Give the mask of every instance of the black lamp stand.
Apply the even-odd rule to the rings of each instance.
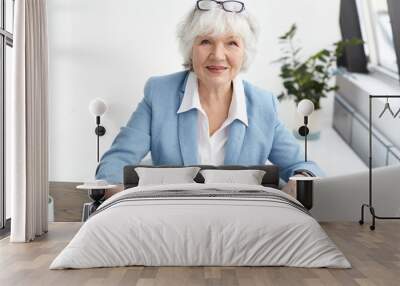
[[[308,116],[304,116],[304,125],[300,127],[298,131],[300,135],[304,137],[305,145],[305,162],[307,162],[307,135],[309,134],[309,130],[307,126],[308,122]]]
[[[106,129],[102,126],[100,124],[100,116],[96,116],[96,121],[97,127],[95,129],[95,133],[97,136],[97,162],[99,162],[99,137],[105,135],[106,131]]]

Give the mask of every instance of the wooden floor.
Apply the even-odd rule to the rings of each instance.
[[[80,222],[82,217],[82,207],[85,202],[91,202],[86,190],[79,190],[75,187],[83,183],[75,182],[49,182],[49,194],[53,197],[54,201],[54,222]]]
[[[370,231],[367,225],[361,226],[355,223],[327,223],[321,224],[332,239],[344,253],[352,264],[353,268],[348,270],[338,269],[315,269],[280,267],[130,267],[77,270],[48,270],[49,264],[79,229],[81,223],[51,223],[48,235],[28,244],[10,244],[7,238],[0,241],[0,285],[4,286],[31,285],[50,285],[57,286],[66,285],[70,286],[79,285],[165,285],[169,286],[190,285],[225,285],[229,286],[240,285],[333,285],[380,285],[385,286],[400,285],[400,222],[379,221],[375,232]]]

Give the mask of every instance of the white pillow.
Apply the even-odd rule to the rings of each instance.
[[[134,169],[138,175],[139,179],[138,186],[153,185],[176,184],[191,183],[195,183],[194,179],[201,168],[197,167],[167,168],[154,168],[138,167]]]
[[[204,178],[206,183],[235,183],[242,184],[261,185],[264,176],[266,172],[262,170],[223,170],[208,169],[200,171],[200,172]]]

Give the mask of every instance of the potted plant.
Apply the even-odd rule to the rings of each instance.
[[[296,105],[303,99],[309,99],[314,103],[315,111],[310,117],[310,139],[319,138],[319,111],[321,107],[320,99],[326,97],[329,92],[338,90],[338,86],[331,81],[338,72],[336,65],[337,60],[342,54],[345,47],[349,45],[358,45],[364,42],[360,39],[352,39],[335,42],[332,49],[323,49],[319,51],[302,61],[300,57],[301,48],[296,46],[294,42],[294,38],[297,30],[296,24],[293,24],[285,34],[279,37],[280,43],[282,47],[283,56],[275,62],[281,63],[280,73],[285,91],[278,96],[279,101],[285,98],[293,98]],[[294,133],[297,135],[297,129]]]

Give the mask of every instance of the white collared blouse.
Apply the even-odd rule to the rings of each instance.
[[[248,119],[247,115],[245,94],[242,80],[238,75],[233,81],[233,90],[232,99],[229,110],[228,116],[219,129],[214,132],[212,136],[210,136],[208,118],[206,113],[202,107],[200,101],[198,89],[198,80],[196,75],[194,72],[190,72],[186,85],[184,95],[180,106],[177,113],[185,112],[191,109],[197,109],[198,111],[198,160],[200,164],[213,165],[224,165],[225,147],[228,137],[228,127],[234,120],[238,119],[248,126]]]

